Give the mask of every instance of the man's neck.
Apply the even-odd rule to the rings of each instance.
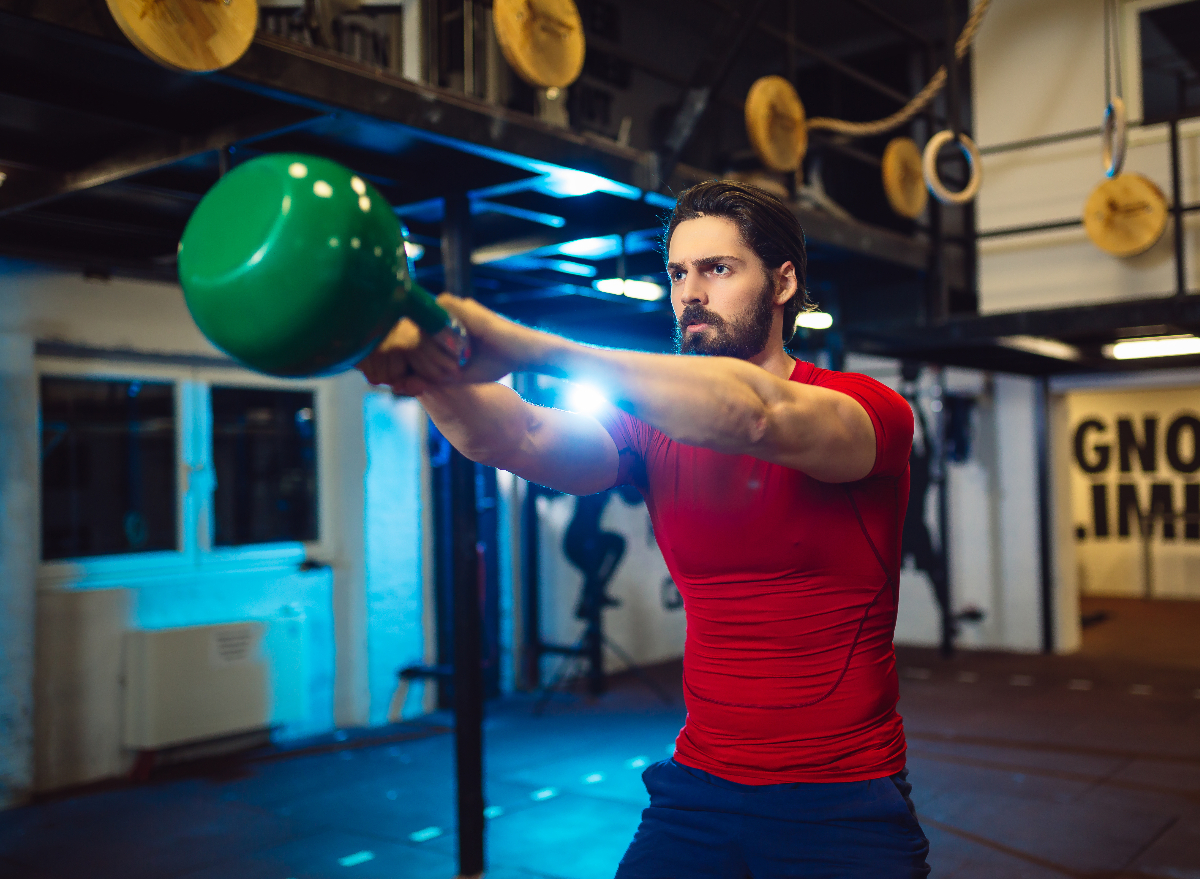
[[[765,369],[772,374],[784,380],[789,380],[797,361],[785,352],[781,341],[773,344],[769,344],[758,354],[748,359],[748,361]]]

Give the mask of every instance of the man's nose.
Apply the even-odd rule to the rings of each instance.
[[[703,280],[694,276],[689,276],[684,279],[683,283],[679,285],[680,293],[680,302],[686,305],[696,303],[702,305],[707,305],[708,299]]]

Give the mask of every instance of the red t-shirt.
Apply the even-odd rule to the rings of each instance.
[[[901,719],[897,712],[898,686],[892,640],[896,621],[902,527],[909,488],[908,463],[913,434],[912,410],[901,396],[870,377],[821,369],[800,360],[789,379],[846,393],[863,405],[874,426],[877,448],[875,465],[866,479],[846,484],[824,484],[799,471],[745,455],[730,455],[678,443],[627,413],[612,410],[602,419],[622,455],[618,484],[634,484],[645,496],[658,544],[685,604],[687,628],[683,665],[687,719],[676,741],[675,760],[729,780],[748,784],[854,781],[885,777],[904,769],[906,748]]]

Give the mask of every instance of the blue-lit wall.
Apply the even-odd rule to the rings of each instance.
[[[424,603],[425,566],[422,559],[422,474],[421,443],[426,416],[414,400],[399,400],[386,393],[367,393],[363,406],[367,460],[365,497],[367,641],[370,700],[369,722],[374,726],[396,718],[402,708],[405,718],[422,712],[423,683],[414,683],[403,706],[392,706],[398,669],[425,661]]]

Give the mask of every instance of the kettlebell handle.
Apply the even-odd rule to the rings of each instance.
[[[460,367],[464,367],[469,363],[471,352],[470,340],[464,326],[437,303],[433,295],[415,282],[412,282],[408,292],[406,315],[414,321],[420,329],[438,340],[451,354],[455,356]]]

